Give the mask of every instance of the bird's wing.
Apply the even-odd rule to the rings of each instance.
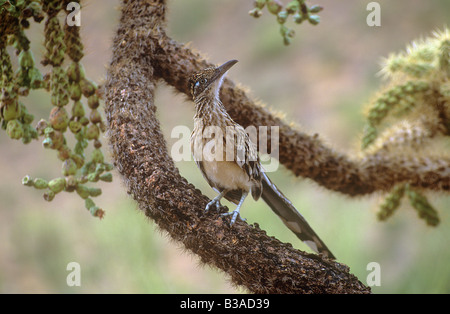
[[[258,156],[256,144],[252,142],[242,126],[236,124],[233,129],[234,129],[234,135],[227,134],[226,143],[230,143],[227,141],[234,140],[234,151],[235,161],[237,165],[243,169],[250,179],[252,183],[251,192],[254,199],[258,200],[261,195],[262,191],[261,180],[261,173],[262,173],[259,156]],[[230,137],[233,136],[233,139]]]

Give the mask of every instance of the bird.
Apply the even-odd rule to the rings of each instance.
[[[244,128],[233,120],[227,112],[220,99],[220,90],[226,74],[230,68],[238,62],[237,60],[230,60],[219,66],[212,66],[192,74],[188,83],[195,107],[194,124],[190,139],[191,152],[195,161],[203,176],[211,187],[219,194],[204,207],[206,212],[215,207],[217,211],[221,208],[220,200],[224,198],[236,205],[233,211],[222,214],[222,216],[231,216],[230,227],[234,224],[238,216],[241,220],[240,211],[246,197],[250,194],[255,201],[261,197],[273,211],[292,232],[315,252],[335,260],[336,258],[291,202],[277,187],[269,178],[261,165],[256,145],[250,139]]]

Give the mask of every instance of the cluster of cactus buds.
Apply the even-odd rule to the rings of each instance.
[[[34,67],[34,59],[30,50],[22,50],[19,55],[18,61],[19,67],[16,74],[14,76],[9,55],[6,50],[6,36],[3,36],[0,43],[2,75],[1,77],[2,85],[2,90],[0,112],[1,127],[5,130],[10,138],[15,139],[22,139],[23,143],[28,143],[37,138],[37,131],[31,126],[34,116],[27,111],[27,109],[19,100],[19,95],[28,95],[29,88],[40,88],[42,81],[42,76],[39,70]]]
[[[42,178],[23,177],[22,184],[44,191],[44,200],[51,201],[60,191],[75,192],[85,201],[85,206],[94,216],[101,217],[105,214],[91,199],[101,194],[101,188],[90,187],[86,184],[102,181],[112,182],[112,165],[104,161],[100,135],[107,128],[99,111],[100,99],[97,85],[86,77],[85,71],[80,61],[83,56],[83,47],[79,34],[79,27],[66,25],[63,30],[57,17],[58,12],[63,9],[63,1],[49,0],[46,1],[0,1],[0,12],[3,32],[0,36],[1,96],[0,119],[1,125],[10,137],[27,143],[34,139],[42,138],[42,144],[44,148],[55,150],[62,163],[61,170],[62,176],[48,181]],[[38,23],[47,15],[45,26],[45,54],[41,64],[51,66],[51,71],[43,76],[35,66],[34,57],[23,29],[29,27],[28,19],[32,17]],[[40,119],[35,127],[31,126],[34,118],[27,110],[26,106],[19,101],[19,96],[28,96],[29,89],[38,89],[45,88],[50,94],[50,101],[53,106],[47,119]],[[12,44],[17,48],[18,68],[15,74],[6,47]],[[76,139],[74,146],[70,148],[66,137],[71,134]],[[72,62],[66,69],[62,66],[67,54]],[[87,158],[86,150],[91,142],[92,147]]]
[[[284,7],[282,3],[278,0],[254,0],[254,9],[249,11],[249,15],[257,18],[262,15],[262,10],[265,6],[271,14],[275,15],[280,26],[280,32],[283,38],[284,45],[289,45],[295,34],[294,30],[287,27],[285,24],[288,19],[289,15],[291,15],[295,23],[300,24],[304,21],[308,21],[311,25],[317,25],[320,21],[320,17],[316,14],[324,9],[321,6],[315,5],[308,7],[304,0],[293,0]]]

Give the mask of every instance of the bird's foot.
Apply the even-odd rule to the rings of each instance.
[[[239,210],[234,210],[234,211],[221,214],[221,217],[228,216],[232,215],[231,222],[230,221],[230,226],[232,226],[235,222],[238,216],[239,216],[240,220],[242,221],[246,221],[246,219],[241,217],[240,214]]]
[[[205,208],[205,212],[208,212],[211,207],[215,207],[217,211],[219,211],[221,206],[220,201],[220,200],[213,199],[213,200],[208,203]]]

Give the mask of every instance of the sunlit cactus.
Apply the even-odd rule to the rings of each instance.
[[[405,51],[391,55],[383,61],[381,73],[388,83],[373,99],[368,106],[366,117],[367,121],[362,139],[362,147],[366,153],[379,153],[396,155],[404,153],[419,157],[431,143],[445,150],[444,140],[450,135],[450,95],[449,90],[450,68],[450,33],[447,28],[442,31],[435,31],[432,37],[416,41],[409,45]],[[439,219],[436,211],[421,192],[407,185],[394,187],[381,206],[379,218],[384,220],[391,215],[398,206],[403,195],[407,195],[411,205],[419,212],[419,217],[423,218],[428,225],[434,226],[438,224]]]

